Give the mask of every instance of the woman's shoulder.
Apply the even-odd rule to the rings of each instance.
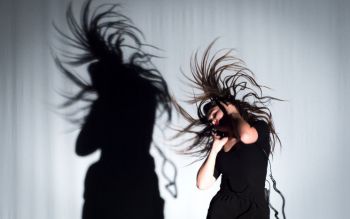
[[[259,128],[266,128],[264,129],[268,128],[268,124],[265,120],[261,119],[255,119],[253,120],[249,120],[248,122],[252,127]]]
[[[258,136],[257,143],[260,144],[264,143],[263,144],[267,143],[269,138],[270,130],[268,123],[264,120],[262,119],[258,119],[251,122],[250,125],[255,128],[258,134]]]

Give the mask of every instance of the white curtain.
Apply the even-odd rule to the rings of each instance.
[[[181,80],[180,68],[188,75],[190,55],[198,48],[201,52],[215,37],[220,37],[214,49],[236,48],[235,54],[244,60],[255,74],[258,81],[272,88],[268,93],[288,101],[275,103],[271,106],[277,129],[282,141],[282,149],[277,149],[273,161],[273,171],[279,187],[286,196],[286,211],[288,218],[308,219],[349,218],[350,176],[348,169],[350,165],[348,136],[350,80],[349,72],[350,68],[350,2],[345,0],[296,0],[292,1],[268,0],[173,1],[167,0],[121,1],[124,13],[143,31],[147,42],[164,50],[157,54],[166,57],[154,61],[168,82],[171,90],[179,99],[185,99],[186,86]],[[64,119],[57,105],[63,101],[57,91],[73,89],[55,68],[50,51],[50,46],[60,47],[52,25],[53,21],[65,31],[65,10],[69,1],[39,0],[0,0],[0,125],[0,218],[8,219],[45,219],[80,218],[82,202],[83,182],[87,166],[99,157],[98,153],[86,158],[77,157],[74,153],[74,142],[78,130]],[[195,178],[200,162],[186,167],[192,160],[175,154],[169,149],[166,153],[179,165],[178,179],[179,199],[172,199],[164,189],[165,181],[159,173],[160,188],[166,202],[165,211],[166,219],[191,218],[204,218],[211,198],[218,188],[218,184],[208,191],[198,191],[195,186]],[[78,13],[83,0],[77,0],[72,3]],[[272,194],[272,200],[278,207],[281,203],[278,196]],[[159,155],[152,149],[159,172]],[[192,106],[185,106],[193,112]]]

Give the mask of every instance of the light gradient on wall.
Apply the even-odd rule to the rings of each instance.
[[[350,174],[348,170],[350,150],[347,137],[350,85],[350,43],[350,2],[343,0],[320,0],[297,1],[259,0],[182,1],[140,0],[123,2],[123,10],[145,34],[147,42],[164,50],[158,54],[165,57],[154,61],[164,75],[173,93],[181,99],[185,99],[186,85],[181,82],[180,66],[188,75],[190,55],[198,48],[201,52],[215,37],[221,37],[214,48],[235,48],[239,57],[243,59],[256,75],[257,80],[273,88],[268,94],[288,100],[272,106],[275,123],[283,144],[283,150],[277,149],[273,162],[274,175],[287,199],[287,218],[307,219],[350,218],[348,210],[350,191]],[[86,158],[77,157],[74,153],[74,143],[77,132],[57,111],[57,105],[63,100],[56,91],[60,89],[73,89],[55,68],[49,49],[57,41],[52,26],[53,20],[63,29],[67,1],[39,0],[2,0],[0,4],[0,68],[0,142],[0,218],[25,218],[46,219],[79,218],[82,204],[83,178],[88,165],[99,157],[98,153]],[[160,175],[160,187],[166,203],[166,219],[191,218],[204,218],[211,198],[218,188],[218,184],[208,191],[198,191],[195,186],[195,176],[200,163],[186,166],[191,160],[175,154],[170,150],[165,150],[179,166],[178,184],[179,188],[179,199],[172,199],[163,188],[165,182]],[[74,7],[78,10],[82,1],[74,1]],[[272,196],[273,203],[280,204],[278,196]],[[158,165],[160,156],[152,149]]]

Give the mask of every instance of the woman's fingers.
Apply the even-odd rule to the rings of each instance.
[[[218,135],[216,134],[218,133],[215,133],[212,135],[214,140],[219,139],[223,138],[222,137]]]
[[[232,104],[230,103],[226,104],[225,102],[220,101],[220,103],[225,109],[228,114],[237,113],[238,113],[238,111],[236,107]]]

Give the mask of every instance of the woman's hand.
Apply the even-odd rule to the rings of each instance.
[[[212,149],[210,149],[214,152],[218,153],[223,147],[227,142],[228,141],[228,137],[225,137],[221,138],[218,136],[217,135],[213,135],[213,139],[214,139],[212,146]]]
[[[256,142],[258,135],[257,130],[253,127],[250,126],[247,121],[244,120],[237,109],[233,104],[227,104],[223,102],[220,102],[221,106],[225,109],[231,121],[229,124],[230,128],[229,136],[234,136],[235,138],[239,138],[239,140],[246,144],[250,144]]]
[[[234,118],[239,118],[241,117],[239,112],[236,106],[230,103],[227,104],[223,102],[220,102],[221,106],[224,107],[224,108],[228,115]]]

